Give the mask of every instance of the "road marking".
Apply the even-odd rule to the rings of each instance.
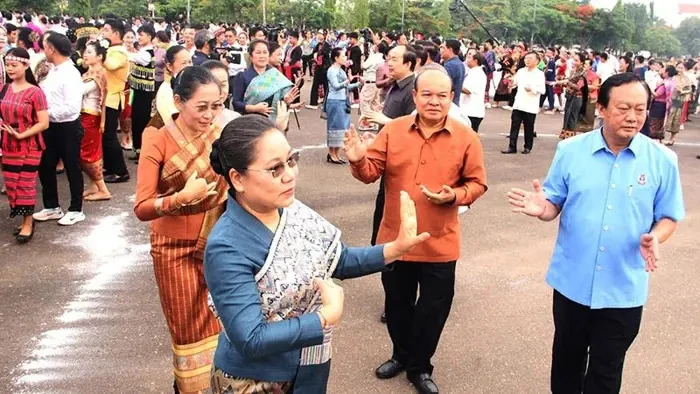
[[[99,332],[89,326],[97,320],[106,321],[119,319],[116,313],[105,313],[106,308],[102,301],[111,299],[103,293],[120,277],[140,264],[151,264],[147,256],[151,244],[132,244],[127,237],[126,227],[129,211],[120,214],[101,218],[86,236],[68,242],[68,244],[79,245],[90,252],[90,267],[94,267],[94,275],[80,285],[77,295],[62,308],[62,314],[56,318],[58,326],[32,338],[37,342],[29,357],[13,370],[12,374],[17,375],[12,382],[20,391],[41,392],[43,387],[36,387],[41,383],[75,379],[75,360],[81,356],[80,352],[100,336]],[[67,244],[65,239],[54,239],[53,243]]]

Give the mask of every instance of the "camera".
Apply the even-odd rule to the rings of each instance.
[[[364,29],[360,29],[359,32],[362,36],[365,42],[370,43],[373,41],[373,34],[371,30],[372,29],[366,28],[362,28]]]
[[[219,56],[223,53],[224,57],[229,64],[239,65],[244,66],[245,62],[244,49],[239,47],[217,47],[213,49]]]

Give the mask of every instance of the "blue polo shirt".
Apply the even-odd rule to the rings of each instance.
[[[444,62],[444,67],[452,80],[452,89],[454,94],[453,101],[458,107],[460,103],[461,91],[465,77],[465,68],[464,64],[460,61],[459,57],[456,56]]]
[[[649,232],[654,224],[665,217],[677,222],[685,216],[677,156],[673,151],[641,134],[635,136],[628,147],[615,155],[608,148],[600,128],[582,135],[560,142],[543,187],[548,200],[561,208],[559,231],[546,279],[547,283],[572,301],[597,309],[606,308],[628,308],[642,306],[647,300],[649,275],[645,270],[645,262],[639,251],[640,237]]]

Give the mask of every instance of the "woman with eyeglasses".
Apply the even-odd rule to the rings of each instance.
[[[176,389],[181,393],[198,393],[209,388],[209,370],[220,329],[215,317],[207,306],[208,291],[204,282],[202,261],[206,240],[210,230],[223,211],[228,189],[226,180],[215,173],[208,162],[213,141],[219,137],[220,129],[211,125],[223,108],[219,83],[210,71],[202,67],[186,67],[171,81],[177,113],[172,116],[161,129],[149,128],[144,132],[141,156],[138,167],[135,213],[140,220],[151,222],[151,254],[162,307],[171,334],[174,356],[174,370]]]
[[[349,279],[377,272],[430,237],[428,233],[417,235],[416,207],[406,193],[401,193],[401,229],[396,241],[372,247],[348,248],[341,243],[341,231],[313,210],[295,199],[299,153],[292,150],[284,134],[267,119],[252,115],[245,115],[229,123],[213,146],[210,161],[213,168],[230,186],[226,210],[212,231],[207,242],[204,271],[214,307],[223,327],[214,359],[211,383],[213,393],[325,393],[330,370],[332,330],[339,324],[343,309],[343,290],[331,279]]]

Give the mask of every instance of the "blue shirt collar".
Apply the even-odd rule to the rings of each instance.
[[[243,208],[231,194],[229,193],[225,215],[229,216],[232,220],[241,224],[243,228],[249,229],[252,232],[265,242],[271,242],[274,235],[274,233],[255,217]],[[283,212],[280,208],[280,214]]]
[[[609,151],[607,144],[603,137],[602,128],[603,127],[590,131],[595,134],[592,143],[592,147],[591,154],[594,154],[603,149]],[[644,136],[638,133],[633,138],[629,146],[622,151],[629,149],[636,157],[640,152],[641,153]]]

